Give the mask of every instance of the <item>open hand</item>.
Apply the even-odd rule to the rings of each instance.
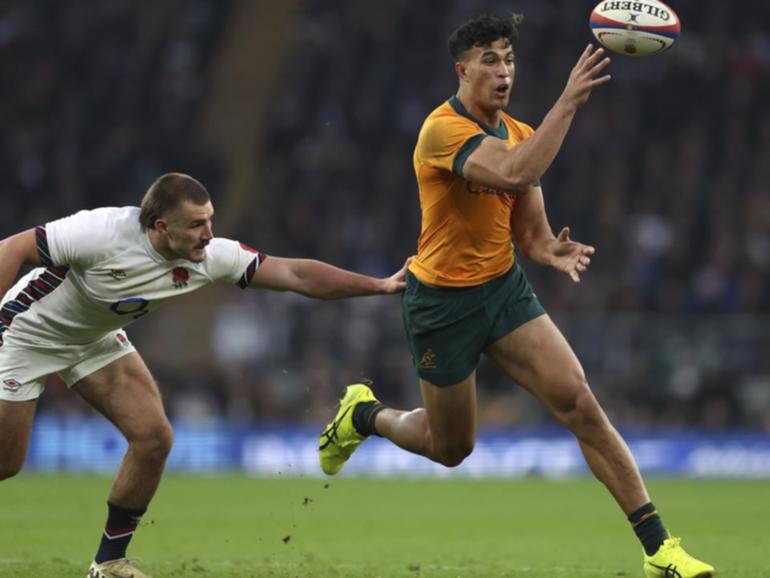
[[[607,82],[612,78],[609,74],[598,76],[609,64],[610,58],[604,56],[604,48],[594,49],[593,45],[589,44],[581,55],[578,61],[572,70],[560,99],[567,104],[578,108],[587,102],[593,88]]]
[[[579,284],[580,278],[579,274],[586,271],[591,261],[590,256],[595,253],[595,248],[572,240],[569,237],[570,227],[564,227],[551,245],[550,265],[555,268],[568,274],[573,281]]]

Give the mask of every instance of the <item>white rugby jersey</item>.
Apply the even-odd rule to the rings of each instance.
[[[201,264],[181,259],[168,261],[155,250],[139,224],[139,207],[107,207],[78,213],[36,228],[38,251],[45,267],[35,269],[20,279],[5,295],[0,310],[0,338],[12,338],[21,342],[82,344],[92,342],[146,315],[169,299],[220,281],[247,287],[264,256],[246,245],[224,238],[213,238],[206,248],[206,258]]]

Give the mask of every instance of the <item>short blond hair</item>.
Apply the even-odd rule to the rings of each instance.
[[[153,229],[157,219],[162,218],[184,201],[190,201],[197,205],[203,205],[210,201],[210,196],[206,188],[196,179],[186,174],[180,173],[166,173],[154,181],[147,191],[141,203],[140,222],[143,230]]]

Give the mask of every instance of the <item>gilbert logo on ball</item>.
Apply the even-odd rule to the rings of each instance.
[[[673,45],[680,33],[681,28],[679,18],[673,9],[658,0],[633,1],[629,0],[606,0],[599,3],[591,12],[590,25],[594,36],[603,46],[614,52],[633,57],[647,56],[659,53]]]

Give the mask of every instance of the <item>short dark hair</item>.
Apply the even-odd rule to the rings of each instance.
[[[199,181],[188,175],[181,173],[166,173],[154,181],[147,191],[141,203],[140,222],[143,230],[154,229],[155,221],[163,217],[171,210],[175,208],[185,201],[190,201],[197,205],[203,205],[210,201],[210,196],[207,190]]]
[[[488,15],[481,15],[463,24],[451,34],[448,43],[450,53],[455,61],[459,61],[466,52],[475,46],[489,46],[498,39],[504,38],[508,40],[511,46],[515,47],[519,35],[517,25],[521,23],[523,17],[519,14],[512,14],[511,17],[505,19]]]

